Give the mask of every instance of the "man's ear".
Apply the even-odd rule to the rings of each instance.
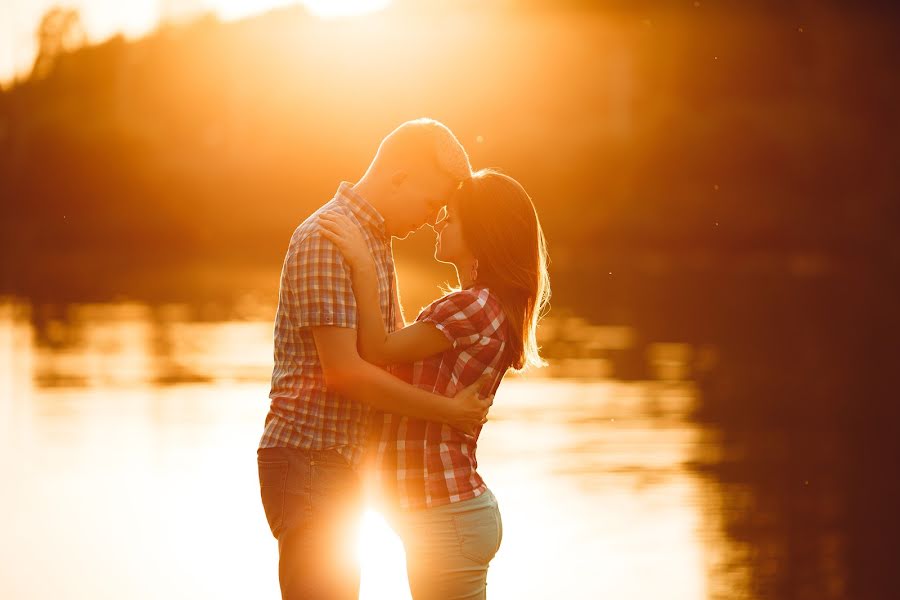
[[[403,170],[399,170],[393,173],[391,178],[391,182],[394,187],[398,187],[406,180],[408,176],[408,172]]]

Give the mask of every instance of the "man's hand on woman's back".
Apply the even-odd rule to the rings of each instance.
[[[488,411],[493,401],[493,396],[482,397],[479,392],[491,378],[491,374],[484,374],[473,384],[463,389],[454,397],[455,401],[454,406],[457,410],[457,414],[446,423],[468,435],[473,436],[479,426],[485,423]]]

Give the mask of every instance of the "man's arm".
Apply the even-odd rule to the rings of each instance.
[[[422,419],[442,422],[471,435],[477,426],[482,423],[493,398],[480,398],[477,392],[488,376],[483,377],[452,398],[428,392],[402,381],[361,358],[356,349],[357,336],[356,329],[324,326],[311,328],[328,388],[355,400],[364,402],[378,409]]]

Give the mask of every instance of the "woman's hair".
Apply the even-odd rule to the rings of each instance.
[[[457,207],[464,241],[478,262],[476,282],[489,288],[497,294],[509,324],[511,355],[511,365],[514,370],[547,365],[540,355],[536,339],[536,326],[548,305],[550,294],[546,241],[532,200],[524,189],[515,179],[492,169],[482,169],[461,184],[456,193]]]

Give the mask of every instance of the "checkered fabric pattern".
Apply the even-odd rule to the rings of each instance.
[[[432,507],[470,499],[482,494],[487,488],[477,471],[476,449],[479,429],[473,438],[445,424],[415,419],[388,413],[379,413],[373,421],[371,466],[376,492],[391,507],[412,510]],[[423,389],[450,396],[476,381],[483,373],[490,373],[494,378],[481,394],[494,393],[509,366],[506,319],[498,299],[487,287],[474,287],[447,295],[425,308],[416,321],[433,323],[452,343],[452,347],[445,352],[405,365],[395,367],[394,374]]]
[[[259,448],[284,447],[314,450],[335,449],[355,468],[360,464],[369,428],[370,409],[367,405],[327,390],[310,328],[318,326],[357,328],[357,313],[349,266],[336,246],[321,235],[318,216],[329,211],[346,215],[360,227],[374,258],[378,275],[381,307],[387,330],[394,331],[401,320],[390,236],[386,234],[383,217],[367,202],[353,191],[351,184],[343,182],[334,197],[294,230],[283,265],[274,331],[275,361],[269,397],[271,402]]]

